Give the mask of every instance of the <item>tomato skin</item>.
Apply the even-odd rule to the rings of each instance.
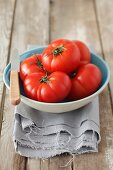
[[[26,96],[32,99],[37,100],[43,102],[59,102],[66,98],[70,91],[71,87],[71,81],[69,77],[66,73],[62,72],[54,72],[47,77],[45,77],[44,73],[38,72],[37,73],[33,73],[27,76],[24,81],[24,89]],[[46,80],[46,82],[42,82],[45,80]]]
[[[42,63],[44,67],[47,71],[51,73],[55,71],[61,71],[67,73],[71,72],[75,70],[76,70],[80,63],[80,52],[78,48],[72,41],[64,39],[58,39],[56,40],[51,42],[51,44],[49,44],[47,48],[43,51],[42,56]]]
[[[81,99],[90,95],[94,93],[98,88],[102,80],[102,76],[101,72],[97,66],[93,64],[89,64],[82,66],[78,71],[78,72],[75,77],[71,79],[72,83],[72,87],[69,95],[68,98],[72,100],[76,100]]]
[[[80,66],[82,66],[82,65],[90,63],[91,58],[90,55],[90,51],[86,44],[81,41],[77,40],[73,40],[74,44],[77,45],[80,51]]]
[[[20,67],[20,76],[21,80],[23,80],[24,82],[25,77],[29,74],[36,72],[44,72],[43,68],[37,64],[39,63],[37,62],[41,62],[41,58],[42,58],[41,54],[37,54],[33,55],[27,58],[23,61],[21,62]]]

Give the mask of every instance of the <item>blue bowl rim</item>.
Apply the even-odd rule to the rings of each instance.
[[[85,97],[85,98],[73,101],[64,102],[60,103],[50,103],[37,101],[26,97],[22,95],[21,96],[22,99],[31,101],[32,102],[40,104],[49,105],[54,105],[52,104],[59,105],[72,104],[81,102],[82,101],[87,100],[95,96],[96,96],[102,92],[105,87],[106,87],[109,82],[110,78],[110,70],[108,65],[106,61],[103,60],[100,56],[96,54],[90,49],[90,53],[94,55],[106,66],[107,72],[107,78],[105,82],[102,86],[102,87],[97,90],[96,92],[89,96]],[[22,56],[25,55],[29,54],[30,52],[33,53],[33,51],[38,49],[42,50],[40,49],[45,48],[48,46],[43,45],[45,46],[39,46],[36,48],[31,49],[26,51],[20,55],[20,60]],[[6,81],[5,76],[7,72],[9,67],[10,67],[11,63],[8,63],[5,68],[3,72],[3,80],[5,84],[5,85],[9,90],[9,86]]]

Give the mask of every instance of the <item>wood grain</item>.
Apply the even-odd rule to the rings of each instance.
[[[49,22],[49,4],[47,0],[41,0],[43,1],[37,0],[31,1],[23,0],[19,0],[18,2],[17,0],[15,15],[13,28],[12,33],[11,49],[11,53],[12,53],[12,49],[17,48],[18,48],[19,52],[20,53],[27,49],[27,45],[30,44],[37,44],[39,45],[48,43],[49,39]],[[4,107],[4,111],[5,115],[4,116],[4,121],[2,124],[2,129],[0,143],[0,152],[2,156],[1,155],[0,164],[0,170],[11,170],[15,168],[18,168],[15,170],[17,170],[21,167],[20,165],[22,160],[22,168],[22,170],[26,168],[26,158],[20,156],[16,154],[15,153],[13,144],[12,139],[12,134],[13,128],[12,130],[13,122],[13,117],[14,107],[11,106],[8,95],[6,94]],[[28,159],[27,169],[32,169],[32,166],[34,162],[34,160],[30,160]],[[37,167],[40,167],[40,162],[41,161],[37,160]]]
[[[9,99],[9,93],[7,92],[5,96],[4,113],[2,127],[0,142],[0,170],[13,170],[13,163],[15,155],[15,153],[12,139],[13,127],[13,116],[14,108],[15,107],[11,106]]]
[[[63,170],[61,169],[66,170],[72,170],[72,163],[71,159],[72,161],[72,156],[64,154],[62,155],[51,158],[50,159],[49,169],[52,170]]]
[[[41,163],[40,159],[35,159],[29,158],[27,161],[26,170],[40,170],[41,168]]]
[[[13,170],[26,170],[26,162],[27,158],[25,158],[17,154],[15,154],[13,165]]]
[[[42,159],[41,162],[40,166],[41,164],[41,170],[50,170],[49,167],[50,159]]]
[[[20,54],[26,50],[27,50],[27,48],[28,44],[41,45],[47,44],[49,40],[49,0],[37,0],[29,1],[29,4],[27,0],[20,0],[18,1],[17,2],[17,8],[15,14],[15,20],[14,25],[12,45],[11,46],[12,48],[17,47],[19,51],[19,55]]]
[[[101,1],[95,0],[95,9],[97,13],[97,17],[98,25],[100,33],[100,37],[101,43],[102,48],[105,59],[107,62],[110,68],[111,72],[110,85],[110,89],[112,97],[112,105],[113,103],[113,1],[111,0],[108,1],[108,2],[105,0],[99,0]]]
[[[0,67],[0,130],[1,132],[1,127],[3,114],[4,98],[5,90],[3,80],[3,71],[5,66],[6,66],[8,59],[9,50],[10,44],[11,34],[11,30],[13,22],[13,16],[15,5],[15,0],[7,0],[7,4],[6,1],[2,0],[0,0],[0,64],[1,62]]]

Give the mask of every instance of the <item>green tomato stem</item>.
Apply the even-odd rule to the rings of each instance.
[[[58,54],[61,54],[64,50],[64,48],[65,50],[64,45],[63,45],[56,47],[53,51],[52,53],[55,58]]]
[[[40,78],[40,83],[47,83],[48,79],[48,76],[47,75],[45,76],[41,79]]]

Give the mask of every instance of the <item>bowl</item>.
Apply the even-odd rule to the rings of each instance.
[[[101,84],[99,88],[96,92],[89,96],[79,100],[66,102],[54,103],[49,103],[41,102],[30,99],[25,96],[22,85],[22,83],[20,80],[20,87],[21,97],[21,101],[26,104],[35,109],[46,112],[57,113],[67,112],[70,111],[80,108],[93,101],[94,98],[99,95],[106,86],[108,84],[110,77],[110,71],[108,66],[106,62],[100,57],[92,52],[91,53],[91,63],[95,64],[96,65],[100,68],[102,75],[102,80]],[[38,53],[42,53],[46,46],[42,46],[28,51],[20,55],[20,61],[24,60],[25,59],[33,54]],[[9,76],[11,68],[11,64],[10,63],[5,67],[3,75],[3,79],[5,84],[8,89],[10,88],[10,83]]]

